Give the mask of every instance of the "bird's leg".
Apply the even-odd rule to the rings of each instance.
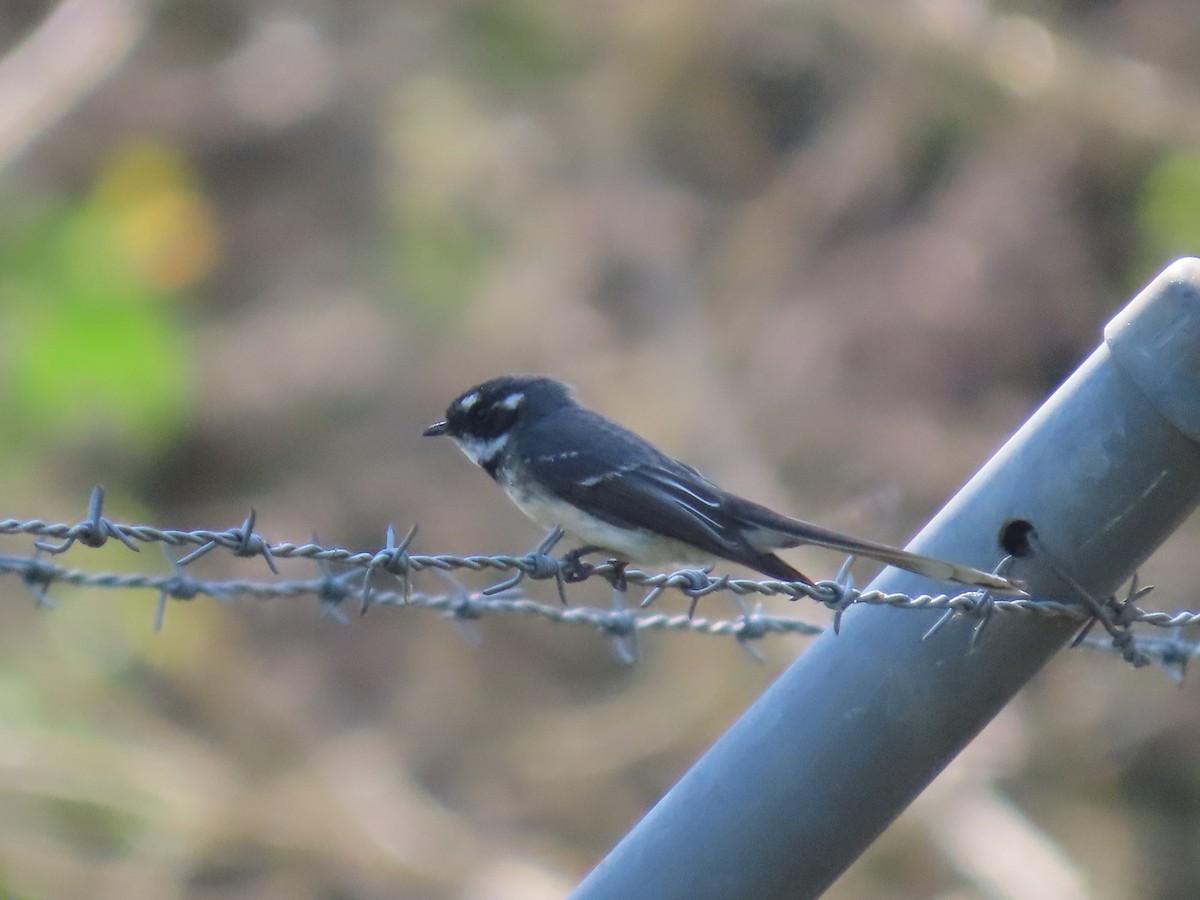
[[[596,567],[582,561],[582,557],[590,553],[598,552],[603,549],[589,544],[566,553],[562,558],[563,570],[563,580],[568,583],[576,583],[584,581],[594,573]]]

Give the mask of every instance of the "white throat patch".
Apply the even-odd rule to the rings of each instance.
[[[503,434],[497,437],[489,439],[483,439],[465,436],[458,440],[459,449],[474,463],[482,467],[496,459],[503,451],[509,439],[509,434]]]

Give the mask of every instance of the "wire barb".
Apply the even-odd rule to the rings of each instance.
[[[365,568],[363,579],[363,599],[359,615],[365,615],[370,605],[371,597],[372,576],[375,570],[380,569],[401,578],[404,599],[407,603],[412,594],[412,577],[413,566],[408,550],[418,533],[419,525],[415,522],[398,545],[395,539],[395,529],[393,524],[389,524],[385,536],[385,547],[371,557],[370,561]]]
[[[253,557],[262,555],[273,574],[279,575],[273,556],[273,548],[262,536],[253,531],[257,515],[253,507],[241,526],[213,536],[194,551],[187,554],[179,560],[179,564],[185,566],[211,551],[218,546],[224,546],[239,557]]]
[[[35,541],[35,550],[29,559],[25,562],[25,566],[21,573],[22,582],[24,586],[33,597],[38,607],[54,609],[55,605],[49,598],[47,594],[49,587],[57,578],[57,567],[45,562],[40,559],[43,549],[37,546]]]
[[[620,661],[628,665],[634,665],[640,658],[640,644],[636,616],[624,607],[624,591],[614,584],[612,608],[613,615],[604,628],[609,637],[614,652]]]
[[[509,577],[480,591],[486,597],[502,593],[516,587],[527,577],[540,580],[552,577],[556,579],[560,600],[564,606],[568,605],[563,574],[564,562],[553,557],[550,551],[565,537],[565,531],[557,526],[548,532],[528,554],[514,561],[514,573]]]
[[[1035,530],[1031,529],[1025,538],[1037,555],[1038,559],[1056,576],[1076,593],[1090,614],[1076,640],[1082,640],[1096,621],[1101,623],[1112,639],[1112,646],[1120,652],[1125,661],[1136,667],[1149,665],[1152,660],[1138,649],[1128,620],[1126,607],[1133,603],[1135,597],[1143,596],[1150,591],[1138,591],[1136,572],[1131,581],[1130,589],[1125,601],[1119,603],[1115,597],[1109,597],[1105,603],[1098,600],[1075,579],[1040,540]]]
[[[35,541],[35,547],[52,555],[60,554],[71,548],[77,541],[91,548],[98,548],[104,545],[110,537],[114,537],[134,552],[138,552],[139,548],[121,529],[102,515],[104,496],[103,486],[96,485],[89,496],[87,517],[68,531],[60,544],[52,544],[46,541]]]
[[[178,561],[171,556],[167,548],[163,545],[163,554],[171,565],[175,572],[175,576],[171,579],[164,581],[160,588],[153,621],[153,629],[157,634],[163,630],[167,600],[172,599],[187,601],[193,599],[201,593],[202,583],[186,574]]]

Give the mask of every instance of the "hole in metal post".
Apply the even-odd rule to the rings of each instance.
[[[1001,528],[998,535],[998,542],[1007,554],[1016,558],[1023,558],[1034,554],[1031,538],[1036,537],[1036,532],[1032,523],[1024,519],[1013,519],[1005,523]]]

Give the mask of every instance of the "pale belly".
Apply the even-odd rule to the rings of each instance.
[[[586,546],[599,547],[621,560],[649,566],[663,566],[674,564],[701,566],[715,562],[715,557],[691,545],[643,530],[635,531],[620,528],[586,515],[568,504],[558,501],[554,501],[505,485],[504,489],[514,504],[532,520],[549,530],[559,525],[566,533],[567,548]]]

